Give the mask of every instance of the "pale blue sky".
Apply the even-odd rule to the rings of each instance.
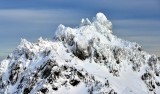
[[[106,15],[108,19],[112,21],[113,25],[113,33],[122,38],[127,40],[134,41],[142,45],[144,49],[150,53],[154,53],[160,56],[160,1],[158,0],[1,0],[0,5],[0,60],[5,57],[15,49],[19,43],[21,38],[25,38],[30,41],[34,42],[41,36],[45,38],[51,39],[53,36],[56,29],[59,24],[65,24],[63,25],[74,27],[79,25],[81,18],[87,18],[91,19],[95,16],[97,12],[102,12]]]

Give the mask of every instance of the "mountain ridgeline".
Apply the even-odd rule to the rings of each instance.
[[[22,38],[20,45],[0,63],[0,94],[160,94],[160,58],[156,57],[155,55],[151,55],[144,51],[140,45],[136,43],[131,42],[121,39],[116,36],[112,34],[112,24],[106,17],[103,13],[97,13],[91,22],[88,18],[82,20],[78,28],[74,28],[66,27],[63,25],[59,25],[54,35],[53,40],[50,40],[39,38],[36,43],[32,43]]]

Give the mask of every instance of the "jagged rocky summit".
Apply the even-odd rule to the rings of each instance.
[[[112,34],[112,24],[106,17],[103,13],[97,13],[92,22],[88,19],[82,19],[80,26],[77,28],[64,27],[66,26],[60,24],[54,36],[53,40],[49,40],[40,38],[36,43],[32,43],[27,41],[28,40],[23,39],[18,47],[5,59],[0,63],[0,94],[160,94],[160,59],[154,55],[151,55],[146,52],[142,50],[141,46],[136,43],[131,42],[118,38]]]

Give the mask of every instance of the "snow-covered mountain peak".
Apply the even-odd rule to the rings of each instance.
[[[108,21],[106,17],[103,13],[100,12],[96,14],[96,20],[101,23],[104,24],[108,22]]]
[[[60,38],[64,37],[63,38],[67,37],[71,34],[74,35],[78,35],[79,37],[80,33],[82,35],[87,35],[85,36],[92,35],[93,35],[98,32],[101,32],[101,34],[104,33],[102,34],[108,33],[108,34],[112,32],[112,23],[108,20],[107,20],[106,16],[102,13],[98,13],[97,12],[96,17],[93,18],[93,22],[91,22],[88,18],[84,19],[81,20],[81,23],[79,28],[75,28],[65,27],[64,25],[60,24],[57,29],[56,33],[56,37],[62,37]]]
[[[123,40],[112,34],[112,25],[110,21],[106,17],[103,13],[97,13],[95,19],[94,17],[92,22],[88,19],[82,19],[80,27],[76,28],[67,27],[63,25],[59,25],[55,34],[53,40],[50,40],[39,38],[36,43],[32,43],[22,38],[20,45],[5,59],[0,63],[0,94],[55,94],[53,93],[62,94],[126,94],[152,94],[156,93],[159,94],[160,90],[160,62],[158,57],[149,54],[144,51],[141,46],[136,43],[131,42]]]
[[[102,25],[106,27],[110,30],[112,30],[112,24],[103,13],[100,12],[96,14],[96,19],[95,20],[97,21]]]
[[[82,19],[81,22],[80,26],[91,25],[91,23],[89,19],[87,17],[86,19]]]
[[[17,47],[29,47],[31,44],[31,42],[30,42],[25,39],[21,39],[20,45]]]

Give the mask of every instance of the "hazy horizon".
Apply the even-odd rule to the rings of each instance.
[[[59,24],[64,24],[65,26],[69,26],[74,27],[78,26],[82,18],[88,18],[91,20],[95,16],[97,12],[103,12],[112,23],[113,25],[113,33],[120,38],[124,39],[129,41],[136,42],[142,46],[144,50],[152,54],[156,54],[156,55],[160,56],[160,0],[139,0],[141,1],[133,0],[117,0],[119,1],[114,0],[110,1],[111,0],[102,0],[101,2],[96,0],[87,0],[89,1],[83,0],[79,1],[69,0],[68,1],[64,0],[54,0],[56,1],[48,0],[30,0],[26,1],[16,0],[15,1],[9,0],[2,0],[0,4],[0,60],[1,60],[14,50],[20,42],[21,38],[24,38],[32,42],[34,42],[40,37],[51,39],[53,36],[56,29]]]

